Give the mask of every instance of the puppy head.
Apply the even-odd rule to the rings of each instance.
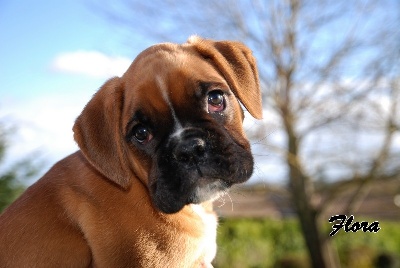
[[[183,45],[169,44],[162,44],[151,47],[140,54],[122,77],[109,80],[92,98],[76,121],[74,128],[74,136],[81,150],[90,163],[106,177],[123,188],[129,189],[132,177],[139,178],[148,188],[154,205],[164,213],[173,213],[192,203],[200,203],[216,197],[233,184],[246,181],[252,175],[253,161],[249,145],[242,128],[243,114],[239,101],[256,118],[261,118],[262,114],[260,89],[255,61],[249,49],[240,43],[226,41],[216,42],[195,37]]]

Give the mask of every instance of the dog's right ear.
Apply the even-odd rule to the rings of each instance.
[[[130,186],[130,179],[132,175],[128,166],[126,152],[123,145],[124,139],[121,119],[124,99],[123,88],[120,78],[116,77],[106,82],[93,97],[85,107],[81,114],[76,120],[73,128],[75,140],[86,158],[95,168],[109,179],[126,189]]]
[[[188,43],[194,47],[204,58],[212,62],[212,63],[224,77],[233,92],[254,118],[258,119],[262,119],[262,102],[257,65],[256,66],[256,61],[250,49],[242,43],[233,41],[215,41],[201,38],[196,36],[189,37]]]

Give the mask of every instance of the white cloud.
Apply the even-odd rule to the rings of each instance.
[[[74,52],[68,52],[60,54],[54,59],[51,65],[52,69],[60,72],[64,72],[77,74],[81,74],[93,77],[106,78],[113,76],[121,76],[127,69],[133,60],[122,57],[112,57],[96,51],[76,51]]]
[[[8,138],[10,147],[8,148],[5,162],[3,167],[14,164],[26,157],[34,155],[45,162],[45,166],[41,172],[45,172],[53,164],[78,149],[73,137],[72,127],[76,118],[80,113],[84,106],[91,96],[91,92],[86,91],[81,91],[81,93],[74,92],[74,94],[41,95],[30,99],[16,99],[1,103],[0,117],[2,120],[2,124],[15,129]]]

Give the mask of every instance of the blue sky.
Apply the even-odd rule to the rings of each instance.
[[[0,31],[2,41],[0,47],[0,57],[2,61],[0,72],[3,87],[0,93],[15,97],[28,98],[39,93],[59,91],[64,91],[67,86],[70,91],[71,86],[65,84],[66,77],[62,74],[58,74],[51,70],[51,63],[59,54],[81,50],[92,51],[100,51],[108,54],[121,56],[127,50],[122,48],[118,33],[105,21],[92,10],[87,2],[74,0],[66,1],[46,1],[42,0],[36,1],[29,0],[19,1],[9,1],[0,1]],[[78,77],[67,77],[76,79]]]
[[[72,137],[71,129],[75,119],[89,99],[107,78],[116,75],[121,75],[136,54],[147,46],[143,40],[128,47],[122,39],[122,34],[93,10],[88,1],[71,0],[65,1],[23,0],[25,1],[2,0],[0,4],[0,118],[1,124],[17,129],[16,133],[10,137],[10,144],[6,164],[38,152],[48,166],[77,149]]]

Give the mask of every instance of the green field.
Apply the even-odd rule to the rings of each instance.
[[[221,219],[218,231],[218,251],[217,256],[214,262],[214,266],[220,268],[229,268],[294,267],[309,267],[309,263],[304,241],[300,231],[299,224],[295,219],[289,220],[254,219]],[[394,222],[380,221],[381,230],[376,233],[365,232],[359,231],[355,233],[351,232],[346,233],[342,229],[332,238],[334,245],[337,248],[342,267],[400,267],[400,223]],[[378,259],[382,262],[387,261],[391,262],[393,266],[375,266]],[[326,229],[327,236],[331,230],[331,226],[327,222]]]

